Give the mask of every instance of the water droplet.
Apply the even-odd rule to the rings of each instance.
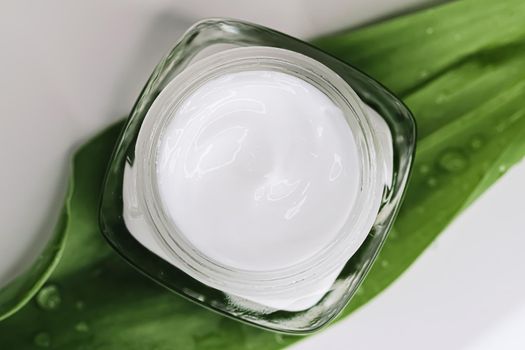
[[[482,137],[480,136],[474,136],[470,141],[470,147],[475,150],[479,149],[483,146],[484,142]]]
[[[430,35],[434,33],[434,28],[432,27],[427,27],[425,31],[426,34]]]
[[[82,301],[80,300],[75,303],[75,308],[78,310],[83,310],[85,307],[85,303]]]
[[[503,174],[504,173],[506,172],[507,168],[505,165],[501,165],[498,167],[498,171]]]
[[[506,128],[506,124],[502,122],[503,123],[501,123],[497,125],[496,126],[496,131],[499,133],[503,132]]]
[[[522,113],[518,112],[511,115],[509,119],[507,121],[508,124],[511,124],[518,121],[522,117]],[[517,71],[514,73],[518,74],[519,72]]]
[[[457,150],[448,150],[441,155],[438,161],[439,167],[449,172],[458,172],[465,169],[468,166],[467,161],[468,161],[466,157],[461,151]]]
[[[43,287],[38,293],[36,297],[36,301],[39,306],[44,310],[53,310],[57,309],[60,305],[62,300],[59,290],[57,286],[52,284],[50,284]]]
[[[440,104],[444,102],[447,98],[448,97],[444,94],[440,94],[436,97],[435,102],[436,104]]]
[[[49,348],[51,345],[51,339],[50,335],[46,332],[40,332],[36,334],[34,338],[34,343],[37,347],[44,348]]]
[[[386,260],[382,260],[381,263],[381,267],[385,268],[389,266],[389,262]]]
[[[85,322],[80,322],[75,325],[75,330],[78,332],[89,332],[89,327],[87,323]]]
[[[419,169],[421,174],[428,174],[430,171],[430,167],[427,165],[421,165]]]
[[[275,340],[278,344],[282,344],[284,343],[284,339],[282,334],[276,333],[274,336]]]
[[[429,74],[427,70],[422,70],[420,73],[420,77],[422,78],[426,78]]]
[[[434,177],[430,177],[426,180],[426,184],[430,187],[435,187],[437,185],[437,181]]]

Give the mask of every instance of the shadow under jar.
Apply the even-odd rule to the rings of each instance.
[[[135,267],[163,286],[197,303],[238,320],[279,332],[303,334],[317,330],[335,317],[350,300],[370,268],[385,240],[402,200],[415,151],[415,123],[408,109],[379,83],[347,64],[302,41],[261,26],[227,19],[209,19],[195,24],[157,66],[138,99],[121,134],[107,172],[100,209],[101,231],[116,251]]]

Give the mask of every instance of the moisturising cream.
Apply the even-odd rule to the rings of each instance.
[[[328,290],[348,259],[355,253],[367,236],[379,209],[384,178],[373,173],[375,164],[360,142],[367,141],[358,117],[349,118],[349,113],[363,116],[359,100],[343,99],[325,79],[329,78],[342,84],[334,72],[307,57],[284,49],[253,47],[231,49],[210,56],[194,64],[190,83],[181,86],[181,75],[171,81],[154,101],[146,116],[137,140],[138,158],[137,180],[144,184],[144,210],[152,214],[149,225],[159,230],[148,235],[160,238],[160,250],[164,251],[168,261],[203,283],[230,292],[233,296],[271,308],[293,311],[305,309],[317,303]],[[124,212],[129,226],[134,212],[143,213],[139,200],[138,208]],[[141,242],[147,242],[144,230],[132,230],[132,234]],[[302,71],[290,61],[297,60],[310,70]]]
[[[262,27],[235,21],[218,19],[201,22],[193,27],[157,66],[135,106],[119,140],[109,168],[100,210],[102,231],[118,252],[136,267],[166,287],[205,306],[247,322],[283,332],[310,332],[325,324],[339,312],[354,293],[377,255],[399,205],[410,167],[414,143],[413,121],[404,106],[379,84],[347,65],[301,41]]]
[[[304,261],[326,247],[335,239],[349,217],[355,202],[361,175],[356,142],[341,109],[322,92],[311,84],[295,76],[271,70],[252,70],[225,74],[204,83],[189,95],[172,114],[159,141],[156,168],[160,198],[167,214],[187,240],[204,255],[224,265],[246,270],[263,271],[285,268]],[[169,103],[171,95],[160,95],[157,103]],[[355,241],[360,244],[369,232],[359,232]]]

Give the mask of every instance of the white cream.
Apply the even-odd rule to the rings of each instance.
[[[360,183],[360,164],[355,140],[341,109],[320,90],[304,80],[285,73],[263,70],[228,73],[204,83],[189,95],[177,109],[171,111],[172,116],[161,137],[157,155],[157,170],[158,190],[165,212],[189,242],[203,254],[221,264],[248,271],[267,271],[289,267],[310,257],[329,244],[340,232],[354,206]]]

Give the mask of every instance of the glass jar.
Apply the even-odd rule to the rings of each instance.
[[[265,328],[281,332],[302,334],[317,330],[335,317],[349,301],[370,268],[385,240],[401,202],[413,159],[415,144],[415,123],[408,109],[394,96],[377,82],[345,63],[302,41],[261,26],[227,19],[211,19],[198,22],[184,35],[176,46],[157,66],[138,99],[122,132],[109,166],[100,207],[100,223],[102,232],[111,244],[128,262],[160,284],[177,293],[204,306],[234,318]],[[190,91],[219,75],[252,69],[265,69],[290,74],[309,82],[327,95],[342,110],[355,138],[361,163],[360,191],[345,228],[354,234],[339,234],[331,243],[303,262],[279,270],[249,271],[232,268],[207,257],[189,243],[167,216],[160,201],[156,179],[156,150],[163,131],[172,116],[166,110],[173,110]],[[283,307],[296,300],[294,307]]]

